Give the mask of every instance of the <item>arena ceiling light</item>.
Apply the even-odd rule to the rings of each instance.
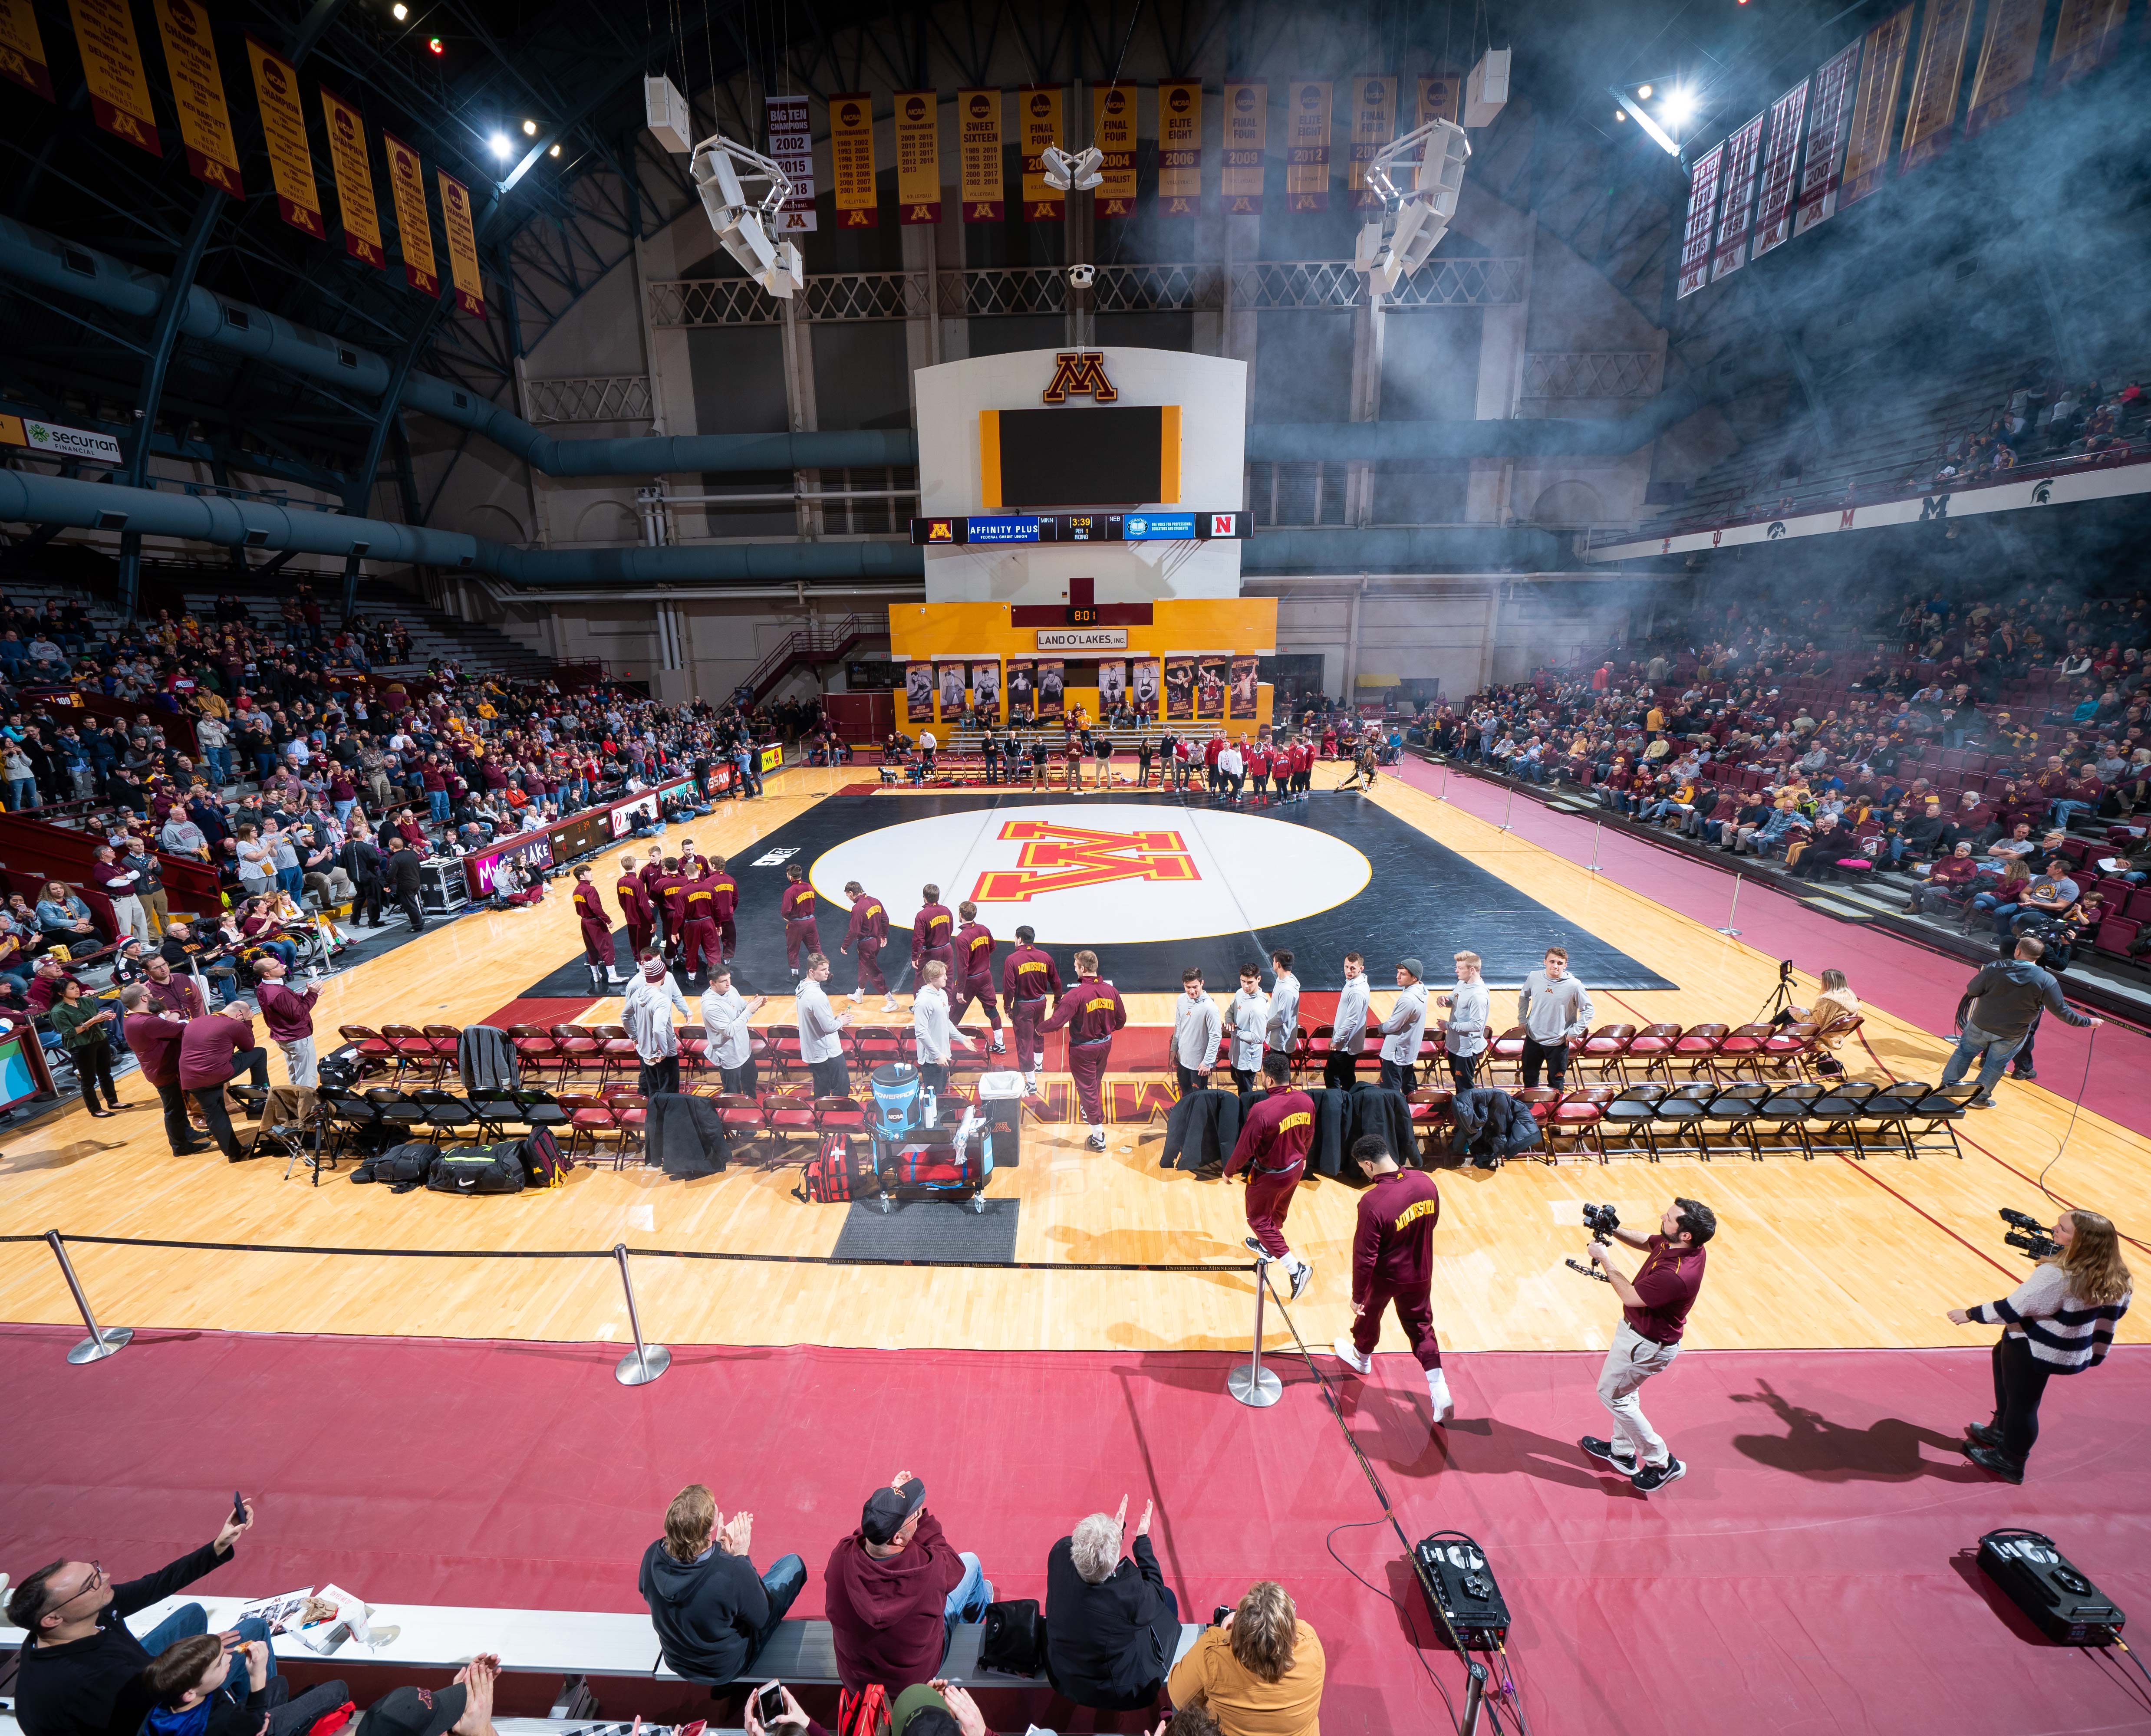
[[[1102,151],[1094,145],[1071,157],[1058,147],[1047,147],[1041,154],[1042,178],[1047,186],[1059,191],[1086,190],[1097,187],[1102,181]]]
[[[772,241],[770,235],[777,214],[793,190],[789,177],[776,162],[719,134],[699,143],[693,150],[689,168],[711,225],[721,245],[742,269],[773,295],[787,300],[803,287],[803,265],[794,244]],[[747,189],[758,184],[766,189],[758,197],[749,199]]]
[[[497,156],[504,161],[509,157],[513,148],[510,140],[504,133],[496,131],[488,140],[489,147]]]
[[[1683,135],[1689,131],[1699,108],[1695,93],[1683,84],[1659,78],[1626,87],[1608,87],[1623,118],[1633,119],[1667,154],[1679,157]]]
[[[1385,294],[1425,264],[1454,219],[1470,148],[1463,128],[1437,118],[1387,144],[1371,159],[1368,183],[1384,196],[1384,211],[1364,226],[1355,246],[1354,265]]]

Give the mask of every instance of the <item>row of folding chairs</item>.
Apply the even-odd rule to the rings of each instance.
[[[1963,1156],[1956,1130],[1980,1089],[1975,1082],[1941,1088],[1918,1080],[1890,1083],[1845,1080],[1830,1082],[1695,1081],[1678,1086],[1650,1082],[1569,1088],[1531,1088],[1516,1092],[1540,1123],[1542,1149],[1526,1154],[1555,1159],[1565,1153],[1597,1157],[1642,1155],[1652,1163],[1669,1155],[1693,1155],[1708,1162],[1715,1151],[1744,1152],[1752,1161],[1764,1161],[1769,1148],[1798,1151],[1804,1159],[1836,1153],[1861,1159],[1877,1153],[1916,1159],[1926,1149]],[[1410,1094],[1413,1126],[1428,1148],[1445,1141],[1455,1093],[1431,1086]]]
[[[1602,1025],[1571,1047],[1567,1071],[1582,1078],[1626,1082],[1658,1078],[1672,1086],[1680,1076],[1720,1081],[1811,1078],[1815,1062],[1859,1031],[1861,1018],[1854,1014],[1824,1027],[1812,1021],[1733,1026],[1709,1022],[1686,1027],[1676,1023]],[[1521,1079],[1526,1032],[1516,1025],[1489,1041],[1480,1072],[1486,1082]],[[1334,1027],[1324,1024],[1301,1032],[1293,1057],[1296,1071],[1323,1071],[1335,1039]],[[1445,1021],[1429,1025],[1416,1062],[1422,1069],[1442,1064],[1447,1026]],[[1381,1035],[1371,1022],[1356,1061],[1355,1073],[1379,1072]]]

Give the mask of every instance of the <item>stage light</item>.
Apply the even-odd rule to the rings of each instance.
[[[446,53],[443,39],[437,35],[429,38],[428,45],[430,52],[436,56],[443,56]]]
[[[1643,99],[1648,99],[1653,93],[1653,86],[1647,83],[1637,86],[1637,96]]]
[[[1072,157],[1058,147],[1047,147],[1041,154],[1042,179],[1048,186],[1057,190],[1085,190],[1095,188],[1102,183],[1102,152],[1095,145]]]
[[[1614,118],[1617,123],[1625,123],[1627,118],[1625,110],[1617,108],[1614,113]]]
[[[549,148],[549,155],[553,158],[557,159],[561,155],[561,148],[559,144],[555,144]]]
[[[488,141],[490,148],[497,156],[504,160],[509,156],[512,148],[509,139],[504,134],[495,132]]]
[[[788,300],[803,286],[803,264],[795,245],[772,241],[769,230],[793,190],[788,176],[777,163],[719,134],[696,144],[689,167],[711,226],[727,253],[772,295]],[[744,183],[766,183],[767,190],[757,199],[749,200]]]
[[[534,137],[539,130],[537,123],[533,119],[526,119],[522,124],[523,131],[526,136]]]
[[[1453,220],[1470,149],[1464,129],[1445,120],[1434,120],[1391,142],[1378,152],[1369,165],[1368,182],[1384,197],[1385,212],[1364,226],[1355,245],[1354,265],[1384,293],[1393,291],[1399,280],[1424,266]],[[1411,172],[1407,184],[1399,187],[1396,176],[1408,168]]]
[[[405,21],[408,16],[408,8],[402,0],[395,0],[395,3],[392,6],[392,16],[399,23]]]
[[[1666,120],[1675,127],[1683,125],[1693,116],[1696,104],[1693,93],[1684,88],[1676,88],[1663,99],[1662,108]]]

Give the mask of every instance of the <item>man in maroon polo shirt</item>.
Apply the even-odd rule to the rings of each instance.
[[[1037,1026],[1040,1035],[1065,1027],[1068,1031],[1068,1066],[1088,1128],[1087,1149],[1106,1150],[1102,1082],[1110,1059],[1112,1036],[1127,1023],[1126,1012],[1116,987],[1099,977],[1099,962],[1095,951],[1077,951],[1073,961],[1080,980],[1064,994],[1051,1015]]]
[[[1582,1437],[1582,1448],[1629,1476],[1633,1486],[1647,1495],[1684,1474],[1685,1469],[1642,1413],[1637,1394],[1645,1380],[1670,1366],[1678,1350],[1685,1321],[1700,1288],[1707,1258],[1703,1246],[1716,1233],[1715,1214],[1698,1201],[1677,1197],[1662,1217],[1659,1233],[1647,1237],[1619,1228],[1609,1233],[1624,1244],[1649,1253],[1632,1280],[1612,1264],[1607,1245],[1594,1239],[1588,1255],[1602,1270],[1623,1305],[1623,1321],[1615,1335],[1598,1381],[1598,1395],[1615,1421],[1615,1440]]]
[[[1373,1373],[1372,1355],[1379,1338],[1384,1313],[1391,1302],[1428,1383],[1434,1422],[1444,1422],[1453,1409],[1430,1312],[1431,1237],[1440,1219],[1440,1195],[1432,1176],[1420,1170],[1402,1170],[1383,1138],[1370,1134],[1354,1140],[1350,1154],[1372,1184],[1359,1200],[1353,1254],[1353,1325],[1349,1337],[1335,1340],[1332,1349],[1339,1359],[1362,1376]]]
[[[186,1021],[154,1007],[144,984],[133,983],[122,989],[123,1030],[129,1049],[135,1054],[144,1077],[156,1088],[163,1109],[164,1132],[174,1155],[190,1155],[209,1148],[195,1138],[189,1124],[185,1094],[180,1083],[179,1051]]]
[[[195,1100],[219,1148],[231,1162],[245,1161],[251,1153],[240,1148],[225,1106],[225,1087],[242,1068],[248,1071],[251,1085],[266,1089],[268,1084],[266,1049],[255,1043],[253,1030],[246,1015],[253,1010],[239,1002],[231,1011],[190,1020],[185,1027],[178,1053],[180,1084]]]

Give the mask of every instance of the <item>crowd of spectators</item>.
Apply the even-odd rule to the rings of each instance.
[[[2013,387],[2004,403],[1978,426],[1964,429],[1947,442],[1932,472],[1913,479],[1920,486],[1939,485],[2007,471],[2022,463],[2045,462],[2073,456],[2088,456],[2126,446],[2142,437],[2151,417],[2151,401],[2136,381],[2110,390],[2096,380],[2073,381],[2034,371]]]

